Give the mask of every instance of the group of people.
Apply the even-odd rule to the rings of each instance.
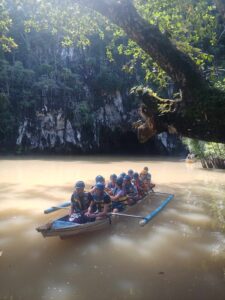
[[[79,223],[92,222],[99,219],[105,218],[109,212],[117,213],[123,211],[127,205],[133,205],[147,194],[155,185],[151,181],[151,175],[149,172],[148,167],[145,167],[140,174],[129,169],[128,173],[121,173],[118,177],[115,173],[111,175],[107,185],[103,176],[99,175],[95,178],[95,184],[88,193],[85,190],[85,183],[81,181],[76,182],[74,191],[71,197],[71,211],[69,217],[69,221]]]

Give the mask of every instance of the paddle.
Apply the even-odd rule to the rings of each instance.
[[[54,206],[45,210],[44,211],[45,214],[48,214],[56,211],[61,209],[65,209],[69,207],[71,204],[71,202],[65,202],[58,206]]]
[[[121,213],[117,213],[111,212],[113,213],[108,213],[108,215],[115,215],[119,216],[128,217],[135,218],[144,219],[144,216],[134,215]]]

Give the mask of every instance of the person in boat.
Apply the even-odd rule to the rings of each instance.
[[[124,178],[126,175],[126,173],[124,172],[122,173],[117,177],[119,177]]]
[[[150,175],[148,167],[144,167],[144,169],[142,170],[140,174],[140,178],[143,183],[145,187],[144,188],[145,191],[148,185],[148,190],[150,190],[154,188],[155,186],[155,184],[151,182],[151,173]]]
[[[101,183],[105,185],[105,179],[102,175],[98,175],[97,177],[96,175],[95,182],[97,183]]]
[[[128,169],[128,174],[131,178],[132,181],[133,177],[134,172],[131,168],[129,171]]]
[[[97,177],[96,175],[95,181],[95,185],[91,187],[91,192],[90,190],[91,193],[94,192],[95,188],[97,183],[101,183],[105,185],[105,179],[102,175],[98,175]]]
[[[113,190],[116,186],[117,175],[116,174],[112,174],[111,176],[110,174],[110,180],[106,188],[106,191],[111,195],[113,191]]]
[[[112,212],[116,213],[117,212],[123,211],[125,208],[125,207],[127,204],[128,197],[127,197],[125,192],[123,188],[123,179],[122,177],[118,177],[116,181],[116,187],[113,189],[111,197],[112,205]]]
[[[143,183],[140,179],[139,175],[136,171],[133,175],[133,179],[132,182],[133,184],[136,188],[137,189],[139,198],[142,198],[143,197],[145,193],[143,189]]]
[[[128,202],[129,205],[135,204],[138,199],[138,192],[136,188],[132,183],[131,181],[131,177],[128,175],[126,175],[123,180],[123,188],[125,192],[129,199]]]
[[[105,191],[105,186],[103,183],[99,182],[97,182],[95,186],[95,188],[92,192],[93,201],[90,204],[87,211],[86,216],[92,218],[101,219],[106,217],[109,210],[111,201],[110,197]]]
[[[71,197],[71,209],[70,213],[69,220],[70,221],[78,223],[85,223],[89,221],[87,217],[85,216],[85,212],[87,212],[88,208],[93,200],[93,198],[90,192],[85,192],[85,185],[83,181],[77,181],[75,185],[75,189]]]

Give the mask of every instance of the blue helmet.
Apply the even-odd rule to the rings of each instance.
[[[128,169],[128,174],[133,174],[134,172],[131,168],[129,171]]]
[[[123,178],[122,177],[118,177],[116,181],[116,184],[120,186],[122,186],[123,182]]]
[[[135,179],[138,179],[139,177],[139,175],[136,171],[133,175],[134,180]]]
[[[103,183],[99,182],[97,182],[95,186],[96,188],[97,189],[101,191],[104,191],[105,187],[105,185]]]
[[[100,182],[103,183],[104,183],[105,180],[103,176],[99,175],[95,178],[96,183]]]
[[[128,176],[127,174],[124,178],[124,180],[129,180],[130,182],[131,178],[129,175]]]
[[[126,172],[125,174],[124,172],[120,174],[119,177],[120,177],[124,178],[126,176]]]
[[[111,176],[110,174],[110,179],[112,180],[116,180],[117,179],[117,175],[116,174],[112,174]]]
[[[85,186],[84,182],[82,181],[77,181],[75,185],[75,188],[84,188]]]

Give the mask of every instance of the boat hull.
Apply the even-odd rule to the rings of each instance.
[[[81,224],[80,224],[68,222],[67,221],[68,227],[64,226],[63,227],[55,228],[51,225],[58,221],[68,220],[68,215],[65,216],[59,219],[54,220],[52,223],[37,227],[36,230],[41,233],[44,237],[51,237],[58,236],[62,238],[70,237],[78,235],[92,232],[96,231],[101,230],[110,226],[111,222],[111,221],[110,217],[105,218],[100,220],[95,220],[97,221]],[[149,194],[148,194],[137,202],[137,204],[132,206],[128,206],[126,210],[123,212],[127,212],[131,210],[146,199],[147,198]]]
[[[36,229],[39,232],[44,236],[42,237],[51,237],[58,236],[61,238],[69,237],[81,234],[88,233],[95,231],[101,230],[105,228],[110,225],[110,221],[109,218],[105,218],[107,219],[98,220],[94,222],[89,223],[81,224],[74,223],[74,226],[67,227],[61,228],[54,228],[48,227],[48,225],[41,226]]]

